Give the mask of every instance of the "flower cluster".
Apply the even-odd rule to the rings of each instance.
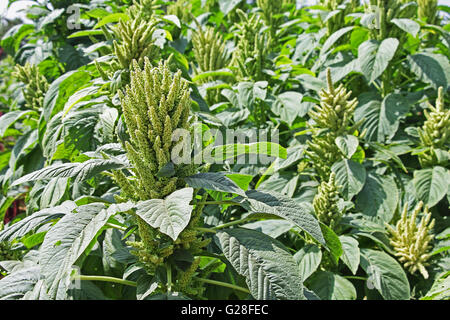
[[[228,52],[226,50],[226,46],[222,36],[212,27],[207,27],[204,29],[194,20],[197,24],[198,28],[198,32],[193,35],[192,39],[194,56],[197,62],[197,66],[194,66],[194,74],[198,75],[205,72],[219,70],[227,67],[230,61]],[[220,96],[220,89],[215,90],[208,90],[206,101],[211,105],[219,102]],[[228,80],[225,78],[215,77],[211,77],[202,78],[197,81],[200,83],[207,83],[216,80]]]
[[[434,236],[431,231],[434,226],[435,220],[433,219],[430,223],[431,213],[426,206],[419,224],[417,224],[417,217],[423,206],[423,202],[420,202],[414,210],[412,214],[408,218],[407,204],[405,204],[401,217],[394,228],[387,224],[386,225],[391,235],[391,239],[390,241],[395,250],[397,256],[411,274],[413,274],[418,270],[426,280],[428,277],[428,271],[424,268],[428,265],[427,261],[430,259],[431,255],[429,254],[431,247],[430,243]]]
[[[450,126],[450,110],[445,108],[444,103],[444,98],[443,89],[441,86],[438,91],[438,97],[436,101],[436,105],[434,108],[429,102],[428,104],[430,111],[424,110],[426,120],[422,128],[419,128],[418,131],[421,143],[421,144],[428,149],[419,155],[419,160],[422,167],[428,167],[433,166],[439,163],[436,151],[440,149],[445,152],[449,149]]]
[[[352,124],[353,113],[357,105],[357,99],[348,100],[353,92],[347,90],[341,83],[336,89],[332,82],[330,69],[327,69],[327,77],[328,89],[322,89],[319,95],[321,99],[320,106],[315,106],[315,108],[309,112],[310,118],[316,122],[309,127],[318,134],[313,135],[312,140],[308,142],[308,150],[305,152],[311,160],[316,171],[323,180],[328,180],[331,166],[342,158],[342,154],[335,142],[336,137],[346,134],[353,134],[355,130],[359,127],[360,123]]]
[[[318,188],[318,192],[315,196],[313,200],[313,205],[314,209],[319,221],[327,225],[333,230],[338,224],[341,217],[345,212],[339,208],[338,203],[340,199],[339,194],[338,188],[336,184],[335,178],[335,174],[333,171],[330,175],[329,181],[323,181]]]
[[[139,64],[134,60],[130,85],[126,85],[125,94],[120,94],[125,122],[131,139],[125,143],[125,148],[133,167],[133,177],[126,177],[123,172],[115,172],[115,178],[128,198],[139,200],[158,199],[165,197],[184,184],[183,177],[195,173],[196,167],[190,164],[177,166],[171,162],[172,149],[178,145],[185,143],[182,139],[176,143],[172,141],[174,131],[178,129],[189,130],[189,115],[191,103],[189,87],[187,81],[181,78],[181,70],[172,76],[167,61],[161,61],[157,67],[153,67],[149,59],[145,58],[144,66],[141,70]],[[171,166],[173,170],[173,177],[157,174],[164,168]]]
[[[237,8],[236,12],[240,18],[240,23],[236,24],[238,31],[237,35],[238,39],[236,50],[235,50],[233,55],[232,64],[238,68],[238,80],[253,80],[257,81],[265,79],[264,78],[263,70],[265,69],[266,60],[269,53],[271,38],[260,16],[255,14],[249,16],[241,10]]]
[[[38,66],[31,64],[27,62],[24,66],[16,65],[13,75],[16,79],[22,82],[26,85],[25,89],[23,91],[26,103],[27,108],[37,110],[41,110],[43,106],[44,97],[49,87],[49,84],[45,77],[40,73]]]

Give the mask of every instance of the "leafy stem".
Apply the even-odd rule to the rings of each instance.
[[[248,289],[235,285],[219,281],[209,279],[197,278],[195,279],[197,280],[206,283],[215,285],[229,288],[237,290],[245,293],[250,294],[250,292]]]
[[[106,276],[95,276],[83,275],[79,275],[72,278],[73,280],[77,280],[96,281],[109,282],[121,284],[135,287],[137,286],[136,282],[126,280],[118,278]]]

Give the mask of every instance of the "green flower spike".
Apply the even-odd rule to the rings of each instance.
[[[318,192],[313,200],[313,206],[316,214],[319,220],[323,223],[327,225],[333,230],[338,224],[340,219],[344,212],[339,209],[338,204],[340,198],[338,189],[336,183],[335,178],[335,174],[333,171],[330,175],[329,181],[324,181],[319,185]]]
[[[23,91],[26,103],[27,108],[37,110],[41,110],[43,106],[44,97],[49,87],[49,84],[44,76],[40,72],[38,67],[27,62],[24,66],[16,65],[13,75],[16,79],[22,82],[26,85],[25,89]]]
[[[223,38],[214,28],[210,27],[202,28],[198,22],[194,20],[198,28],[198,32],[193,35],[192,40],[195,59],[198,65],[193,67],[195,75],[197,75],[205,72],[219,70],[227,67],[230,62],[229,56],[226,50]],[[221,97],[220,90],[208,90],[206,101],[211,105],[219,102]],[[216,80],[220,80],[227,81],[226,77],[206,77],[208,78],[203,78],[198,81],[200,83],[207,83]]]
[[[438,91],[438,97],[436,101],[436,107],[433,107],[429,102],[428,104],[430,111],[424,110],[426,120],[422,128],[418,129],[420,140],[423,147],[430,148],[426,151],[419,155],[419,160],[422,167],[430,167],[439,163],[436,153],[436,149],[448,150],[449,146],[450,128],[450,109],[445,110],[444,101],[443,87],[440,87]]]
[[[430,243],[434,236],[431,231],[435,223],[434,219],[430,222],[431,216],[431,212],[429,212],[427,207],[425,207],[424,212],[419,224],[417,226],[417,215],[421,210],[424,202],[420,202],[414,210],[410,217],[407,216],[407,204],[405,204],[401,217],[394,230],[390,225],[386,224],[386,226],[391,236],[390,242],[394,249],[399,260],[410,273],[413,274],[418,270],[426,280],[429,276],[427,270],[424,268],[428,265],[427,261],[430,259],[431,255],[429,254],[431,247]]]
[[[236,49],[234,52],[232,60],[232,65],[236,66],[238,70],[238,80],[252,80],[257,81],[265,79],[263,71],[265,69],[266,59],[269,53],[271,38],[269,33],[267,33],[267,28],[265,28],[260,16],[255,14],[249,16],[239,9],[237,9],[236,12],[240,18],[241,22],[235,26],[238,28],[238,40]]]
[[[328,180],[330,173],[330,167],[337,161],[344,157],[334,141],[339,136],[349,134],[351,136],[361,123],[352,124],[353,114],[358,102],[356,98],[349,100],[352,92],[347,90],[341,83],[336,89],[332,82],[330,69],[327,69],[327,77],[328,89],[323,89],[320,93],[321,102],[319,106],[315,106],[313,110],[309,112],[310,118],[316,123],[308,126],[317,134],[313,135],[312,140],[307,142],[309,148],[305,152],[311,160],[316,171],[323,180]]]
[[[173,75],[169,69],[167,61],[161,61],[157,67],[152,67],[150,60],[146,57],[142,70],[137,62],[133,60],[133,69],[130,76],[132,81],[125,87],[124,94],[120,92],[120,96],[126,125],[131,139],[125,143],[125,148],[133,168],[133,175],[126,178],[123,172],[114,172],[115,180],[121,187],[126,196],[136,200],[158,199],[163,198],[176,190],[178,186],[183,186],[183,178],[196,172],[195,167],[189,164],[176,166],[171,163],[171,153],[174,148],[184,141],[172,142],[172,135],[176,129],[189,130],[190,124],[188,119],[191,105],[190,93],[187,81],[181,78],[181,70]],[[157,175],[164,167],[173,165],[173,173],[172,177]]]

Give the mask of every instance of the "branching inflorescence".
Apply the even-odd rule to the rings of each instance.
[[[230,61],[228,52],[226,50],[226,45],[221,35],[212,27],[207,27],[204,29],[194,20],[197,24],[198,32],[193,35],[192,39],[194,56],[198,66],[194,66],[194,74],[198,75],[205,72],[219,70],[228,67]],[[220,90],[209,90],[206,99],[209,104],[218,103],[220,98]],[[216,80],[226,80],[226,78],[214,77],[210,76],[199,80],[200,83],[207,83]]]
[[[238,39],[236,51],[234,51],[232,64],[238,68],[238,80],[253,80],[258,81],[264,79],[264,72],[267,57],[270,48],[271,38],[260,16],[255,14],[250,16],[246,14],[238,8],[236,11],[240,18],[241,22],[236,25],[238,29]]]
[[[445,110],[443,89],[441,86],[438,91],[438,96],[435,107],[429,103],[428,104],[430,111],[424,110],[426,120],[422,128],[418,129],[420,139],[422,146],[428,148],[419,155],[419,160],[422,167],[430,167],[438,164],[440,162],[435,152],[447,152],[449,146],[450,128],[450,109]]]
[[[353,113],[357,105],[357,99],[348,100],[353,92],[347,90],[341,83],[336,89],[332,82],[330,69],[327,69],[327,77],[328,89],[322,89],[320,96],[321,99],[320,106],[316,106],[309,114],[311,118],[315,123],[309,126],[318,134],[312,136],[312,141],[308,141],[308,149],[306,153],[312,161],[314,167],[322,180],[328,180],[331,166],[337,161],[339,161],[343,156],[335,142],[336,137],[346,134],[352,135],[359,126],[360,123],[352,124]]]
[[[41,74],[38,67],[27,62],[24,66],[17,65],[13,74],[14,77],[25,84],[27,86],[23,91],[27,107],[31,109],[38,110],[42,110],[45,93],[46,93],[49,87],[49,84],[45,77]]]
[[[434,218],[430,223],[431,213],[426,206],[419,224],[417,224],[417,217],[423,206],[423,202],[420,202],[414,210],[412,214],[408,218],[407,204],[405,204],[401,217],[394,228],[386,224],[387,228],[391,235],[391,243],[394,248],[399,261],[403,263],[404,267],[413,275],[417,270],[422,274],[424,278],[428,278],[428,273],[425,267],[429,264],[426,262],[430,259],[431,255],[429,254],[431,247],[430,243],[434,236],[431,232],[435,222]]]

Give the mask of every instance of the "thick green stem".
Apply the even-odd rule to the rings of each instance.
[[[221,229],[229,227],[235,225],[247,222],[253,220],[257,219],[258,218],[251,217],[247,217],[242,219],[229,222],[215,227],[212,229],[218,230],[216,229]]]
[[[172,269],[170,264],[169,263],[166,267],[167,273],[167,292],[170,296],[172,289]]]
[[[197,278],[195,279],[197,280],[206,283],[229,288],[233,289],[250,294],[250,292],[248,289],[235,285],[219,281],[209,279]]]
[[[74,280],[81,280],[96,281],[109,282],[121,284],[135,287],[137,286],[136,282],[121,279],[112,277],[104,276],[92,276],[84,275],[81,275],[73,277]]]

